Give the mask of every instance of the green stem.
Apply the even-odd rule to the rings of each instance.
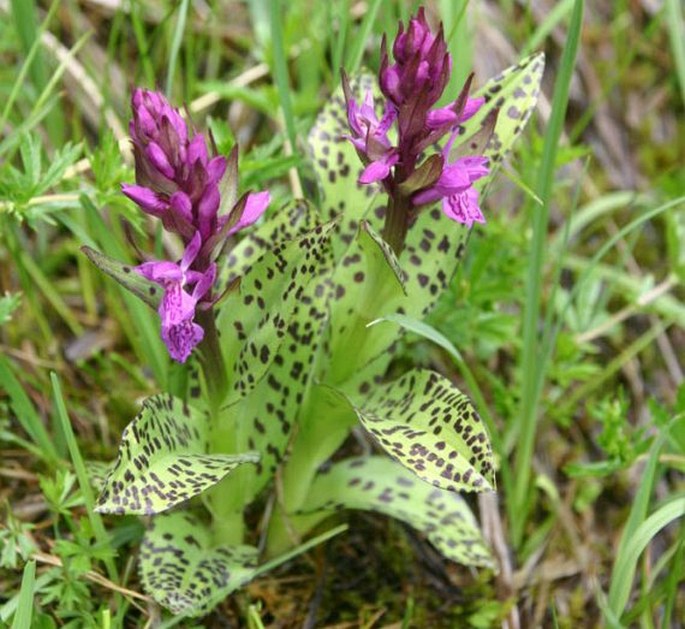
[[[292,546],[300,542],[299,537],[304,535],[323,518],[328,516],[322,513],[293,516],[303,505],[320,466],[338,450],[357,421],[356,415],[348,405],[335,407],[323,389],[313,389],[311,394],[307,397],[300,416],[309,420],[302,423],[293,441],[290,455],[284,467],[279,487],[278,502],[275,506],[268,530],[266,553],[268,557],[277,556]]]
[[[199,347],[202,367],[208,393],[211,412],[214,418],[221,403],[225,397],[227,389],[227,375],[219,342],[213,308],[197,311],[196,318],[198,323],[204,330],[204,337]]]
[[[411,209],[411,203],[408,198],[402,197],[396,188],[389,192],[389,202],[386,210],[385,221],[382,233],[383,238],[391,247],[398,259],[403,249],[408,229],[408,223],[409,213]]]

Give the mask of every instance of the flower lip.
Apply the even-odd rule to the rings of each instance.
[[[190,268],[197,258],[202,244],[202,237],[197,231],[187,246],[180,263],[175,263],[168,261],[150,261],[137,266],[134,270],[145,278],[162,286],[164,293],[158,309],[161,320],[161,335],[173,359],[179,362],[185,362],[193,349],[204,337],[204,329],[193,321],[197,309],[203,300],[209,295],[216,278],[217,267],[214,262],[203,272],[195,271]],[[192,292],[187,291],[192,286]]]

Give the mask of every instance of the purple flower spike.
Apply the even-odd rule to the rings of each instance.
[[[198,304],[211,291],[216,275],[216,266],[213,262],[204,273],[189,270],[200,250],[202,239],[197,232],[188,245],[179,264],[166,261],[157,261],[147,262],[135,267],[135,271],[147,279],[163,286],[164,292],[158,311],[161,319],[161,336],[174,360],[184,363],[196,345],[200,343],[204,336],[204,329],[193,321]],[[195,286],[190,294],[186,289]]]
[[[435,32],[431,30],[423,7],[405,25],[401,23],[391,47],[384,36],[381,46],[381,61],[378,78],[380,90],[385,99],[383,117],[379,120],[371,93],[367,92],[360,105],[343,72],[343,84],[350,134],[347,138],[354,146],[364,166],[358,183],[365,184],[380,182],[391,199],[386,209],[383,236],[397,255],[402,251],[408,230],[421,207],[441,200],[444,213],[451,219],[470,226],[475,222],[484,222],[473,182],[488,174],[487,159],[477,155],[448,162],[452,147],[462,130],[459,126],[474,116],[485,102],[483,98],[468,98],[473,75],[469,76],[456,98],[446,106],[435,107],[450,79],[452,60],[445,41],[442,24]],[[444,145],[442,152],[434,153],[434,145]]]
[[[208,250],[213,250],[219,238],[228,236],[222,229],[225,223],[219,216],[222,205],[220,186],[224,191],[237,189],[237,165],[227,174],[227,159],[222,156],[211,156],[205,137],[201,133],[190,134],[186,123],[177,110],[173,108],[161,94],[136,88],[132,97],[133,119],[129,125],[135,156],[137,185],[123,184],[122,191],[146,212],[161,219],[166,230],[180,235],[187,245],[198,232],[203,244],[211,243],[202,250],[195,265],[199,271],[205,270],[210,261],[206,255]],[[268,201],[261,203],[269,193],[259,193],[237,226],[232,229],[230,234],[253,223],[264,210]]]
[[[451,68],[451,61],[441,27],[437,35],[431,32],[422,6],[416,16],[411,18],[406,33],[401,22],[399,31],[392,48],[395,63],[390,65],[385,43],[381,53],[380,87],[383,93],[398,109],[407,104],[411,104],[413,110],[418,102],[422,108],[421,117],[439,99],[449,79]]]

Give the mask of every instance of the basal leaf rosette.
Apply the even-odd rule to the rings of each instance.
[[[141,411],[123,432],[116,462],[106,478],[96,505],[96,510],[103,513],[150,515],[160,513],[187,501],[215,485],[240,466],[257,464],[260,458],[257,452],[237,454],[208,454],[208,434],[209,426],[206,416],[197,409],[170,395],[160,394],[145,400]]]
[[[356,509],[376,512],[401,520],[426,535],[427,539],[448,559],[464,565],[494,568],[493,558],[482,536],[477,522],[466,502],[458,493],[437,488],[424,482],[398,463],[383,456],[369,456],[343,460],[320,472],[312,484],[305,502],[295,517],[293,524],[298,524],[298,518],[309,523],[344,509]]]
[[[340,403],[350,403],[363,427],[372,435],[377,444],[393,458],[423,480],[442,489],[454,491],[493,491],[495,486],[492,450],[485,426],[467,396],[462,393],[446,378],[430,371],[415,369],[393,382],[376,386],[363,401],[353,403],[339,392]]]
[[[252,579],[257,571],[258,549],[247,545],[231,546],[213,544],[213,532],[200,517],[189,511],[178,511],[160,515],[154,518],[142,541],[140,555],[140,576],[146,591],[159,603],[175,614],[187,616],[198,616],[206,614],[223,598]]]

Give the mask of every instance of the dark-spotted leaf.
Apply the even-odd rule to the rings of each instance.
[[[331,305],[330,357],[332,362],[327,380],[333,383],[343,382],[355,372],[358,366],[363,365],[385,349],[397,337],[394,332],[377,328],[367,328],[368,324],[379,316],[393,312],[394,304],[404,301],[403,273],[395,256],[388,244],[372,229],[366,221],[362,219],[355,238],[338,264],[334,276],[335,290]]]
[[[93,264],[147,304],[155,309],[158,307],[162,297],[162,291],[159,285],[146,279],[141,275],[134,271],[132,266],[118,261],[87,246],[80,248]]]
[[[374,387],[361,405],[355,405],[355,410],[360,421],[383,449],[399,462],[424,480],[442,489],[458,491],[491,491],[495,484],[492,453],[486,429],[469,399],[444,377],[431,371],[416,369],[410,371],[396,381]]]
[[[145,589],[156,601],[174,613],[189,616],[198,616],[208,613],[217,602],[216,597],[217,591],[227,595],[253,578],[256,570],[258,550],[249,546],[215,546],[212,541],[212,532],[205,523],[192,513],[184,510],[154,517],[151,526],[143,538],[140,555],[140,576]]]
[[[287,336],[291,320],[298,310],[305,309],[316,299],[316,295],[305,296],[309,287],[324,273],[329,273],[330,266],[329,238],[333,225],[329,223],[318,227],[291,241],[275,246],[263,254],[245,273],[241,278],[239,290],[229,295],[223,303],[218,320],[218,324],[225,361],[233,369],[232,390],[226,403],[232,403],[252,390],[265,374]]]
[[[271,479],[282,458],[299,420],[299,413],[315,370],[324,339],[323,335],[328,321],[329,303],[334,289],[330,279],[333,268],[332,252],[327,251],[326,256],[319,259],[313,273],[308,275],[308,283],[302,285],[280,343],[274,351],[272,360],[253,390],[228,409],[234,422],[228,427],[238,445],[238,450],[258,450],[261,454],[261,459],[254,469],[245,469],[241,474],[241,495],[255,495]]]
[[[383,456],[371,456],[342,460],[318,475],[312,484],[307,498],[301,510],[302,518],[310,518],[318,511],[329,513],[343,509],[358,509],[378,512],[399,519],[425,534],[430,542],[447,558],[453,561],[470,566],[493,567],[494,563],[490,552],[483,539],[476,521],[467,504],[458,493],[439,489],[424,482],[395,462]]]
[[[485,98],[485,102],[476,115],[464,123],[460,131],[460,153],[469,154],[469,140],[476,135],[483,122],[493,110],[498,109],[499,113],[494,131],[485,149],[484,155],[490,159],[491,175],[478,183],[479,188],[483,186],[506,155],[524,128],[537,103],[545,62],[544,53],[535,53],[523,59],[517,64],[508,68],[490,80],[473,95]]]
[[[269,215],[265,221],[250,231],[232,248],[220,273],[220,285],[225,287],[232,281],[243,275],[258,258],[276,245],[280,245],[301,236],[315,228],[320,222],[319,211],[305,199],[297,199]]]
[[[105,513],[150,515],[162,512],[186,501],[218,483],[227,475],[241,465],[258,463],[258,453],[233,454],[207,454],[209,422],[204,414],[173,396],[161,394],[145,400],[141,411],[123,432],[117,459],[105,482],[95,510]]]

